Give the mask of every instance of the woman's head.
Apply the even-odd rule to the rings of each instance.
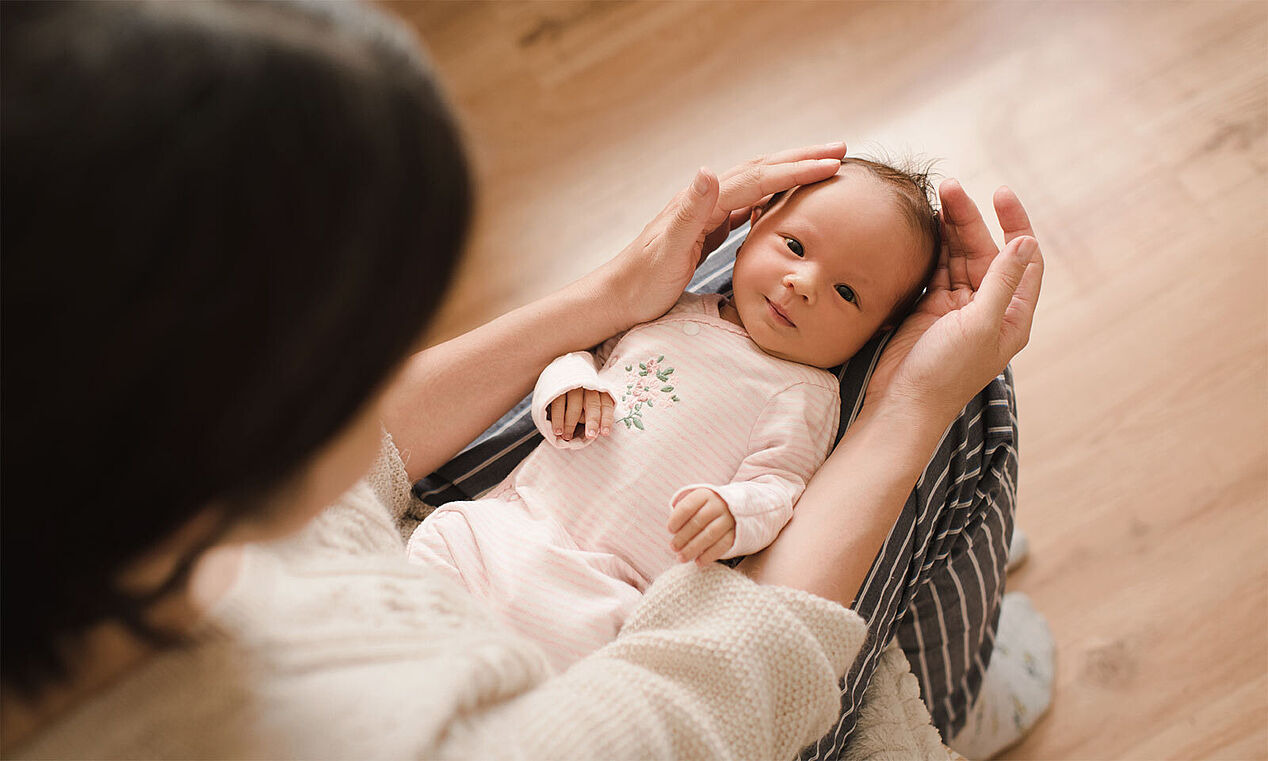
[[[447,283],[465,236],[470,209],[468,169],[456,129],[412,38],[371,10],[343,4],[5,4],[2,24],[3,208],[3,666],[6,683],[37,685],[58,671],[57,644],[93,622],[113,616],[135,621],[146,602],[114,584],[124,567],[211,506],[218,519],[201,543],[278,502],[314,455],[358,419],[418,338]]]

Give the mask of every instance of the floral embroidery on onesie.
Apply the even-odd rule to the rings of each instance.
[[[641,416],[643,407],[654,407],[657,400],[667,405],[681,401],[675,392],[669,377],[674,371],[674,367],[666,367],[662,365],[665,358],[663,354],[639,363],[637,372],[632,365],[626,365],[625,370],[628,375],[625,391],[617,401],[620,409],[626,413],[624,417],[618,418],[614,422],[626,424],[627,429],[632,427],[642,430],[646,430]]]

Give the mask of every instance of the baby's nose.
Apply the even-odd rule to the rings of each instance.
[[[813,299],[814,294],[813,279],[808,273],[798,271],[787,273],[783,280],[783,284],[792,289],[795,294],[809,301]]]

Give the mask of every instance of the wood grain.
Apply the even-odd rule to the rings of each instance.
[[[436,3],[389,5],[419,30],[464,121],[480,184],[479,222],[466,259],[431,340],[452,336],[572,280],[620,250],[702,163],[718,171],[748,157],[785,147],[845,138],[854,151],[876,147],[942,158],[943,174],[958,177],[989,214],[990,192],[1005,182],[1026,202],[1048,262],[1043,297],[1031,344],[1015,362],[1022,429],[1019,524],[1031,534],[1033,557],[1008,584],[1029,594],[1050,621],[1058,641],[1057,694],[1051,711],[1027,740],[1006,756],[1017,759],[1268,758],[1268,213],[1268,4],[1261,2],[1047,3]]]

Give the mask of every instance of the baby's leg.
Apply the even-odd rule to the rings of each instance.
[[[499,498],[449,504],[436,510],[413,534],[407,548],[410,560],[433,568],[456,579],[478,597],[486,601],[494,614],[511,628],[540,645],[553,666],[559,671],[615,638],[620,627],[641,599],[641,580],[627,564],[612,555],[582,551],[555,520],[531,516],[513,490]]]
[[[473,504],[459,502],[437,509],[421,522],[411,535],[407,545],[407,559],[412,563],[427,567],[465,587],[476,596],[484,597],[488,587],[483,581],[483,573],[476,563],[479,557],[476,541],[463,509],[464,505]]]

